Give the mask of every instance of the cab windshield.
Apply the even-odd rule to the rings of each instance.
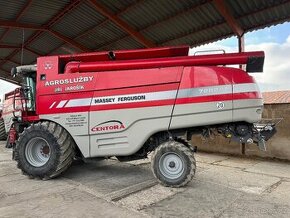
[[[25,97],[27,99],[26,103],[27,102],[26,106],[28,111],[35,111],[35,105],[36,81],[36,72],[29,72],[31,73],[26,73],[26,74],[23,79],[24,79],[23,88],[24,93]]]

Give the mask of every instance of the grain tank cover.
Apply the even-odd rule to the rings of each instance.
[[[208,55],[188,56],[172,56],[164,57],[160,56],[151,58],[151,56],[142,59],[136,58],[121,60],[116,58],[116,60],[104,61],[85,61],[85,60],[77,62],[73,61],[67,63],[65,69],[65,73],[88,72],[108,71],[123,70],[144,69],[166,67],[189,66],[213,66],[224,65],[247,64],[247,72],[263,72],[264,56],[264,52],[260,51],[255,52],[230,53],[224,54],[212,54]],[[141,53],[140,52],[138,57],[144,57],[143,52],[147,53],[151,51],[151,49],[143,49]],[[87,58],[90,60],[92,58]]]

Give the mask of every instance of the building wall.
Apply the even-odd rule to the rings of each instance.
[[[227,139],[221,136],[214,136],[209,140],[205,140],[198,136],[194,136],[192,139],[192,143],[198,147],[198,151],[213,152],[238,155],[254,156],[274,158],[290,160],[290,104],[265,104],[264,107],[263,118],[284,118],[277,126],[277,132],[267,143],[267,152],[261,152],[255,144],[245,145],[244,155],[243,152],[243,148],[239,143],[231,142]]]

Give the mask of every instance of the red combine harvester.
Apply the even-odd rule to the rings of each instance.
[[[30,177],[48,179],[58,176],[68,168],[75,157],[87,158],[116,156],[120,160],[146,158],[149,153],[153,152],[151,165],[154,176],[164,185],[178,188],[188,183],[195,173],[196,165],[193,153],[196,148],[189,143],[193,134],[209,135],[213,131],[226,137],[241,143],[257,143],[261,149],[265,149],[265,143],[275,132],[275,125],[262,129],[255,128],[254,123],[260,120],[263,108],[262,98],[257,85],[248,72],[263,72],[264,52],[253,52],[188,56],[189,46],[89,53],[83,54],[39,57],[36,65],[20,66],[12,69],[12,76],[23,77],[24,85],[13,93],[13,106],[17,100],[22,106],[16,110],[20,113],[16,116],[15,107],[6,111],[7,119],[13,115],[9,138],[9,142],[13,147],[14,158],[22,172]],[[242,64],[246,65],[246,71],[225,66],[227,65]]]

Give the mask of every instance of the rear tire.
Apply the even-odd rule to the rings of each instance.
[[[182,143],[171,140],[173,141],[168,141],[158,146],[153,153],[152,157],[151,166],[152,171],[155,177],[162,185],[172,187],[181,187],[185,185],[191,181],[195,173],[196,167],[196,162],[192,151]]]
[[[16,143],[15,154],[15,159],[17,162],[17,166],[21,169],[23,173],[31,178],[50,179],[60,175],[62,173],[70,166],[73,160],[75,153],[74,151],[75,145],[74,141],[70,135],[65,129],[58,125],[52,122],[40,122],[36,124],[33,124],[27,128],[19,135],[19,139]]]
[[[0,121],[0,139],[1,141],[5,141],[7,138],[7,133],[6,132],[3,118],[1,118]]]

